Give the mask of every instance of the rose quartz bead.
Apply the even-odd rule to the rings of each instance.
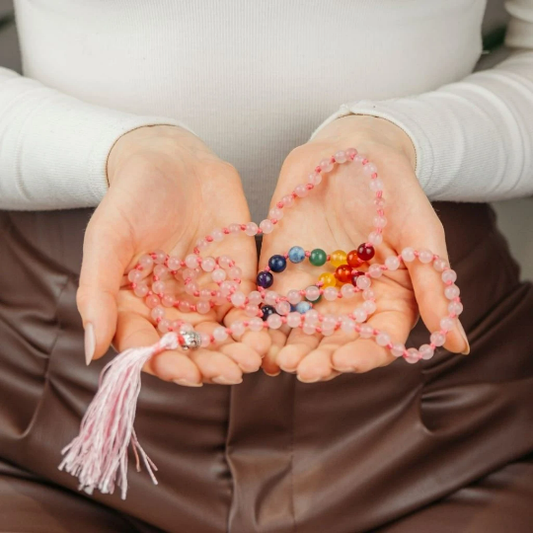
[[[263,320],[260,318],[256,317],[249,320],[249,329],[254,332],[258,332],[262,330],[264,326],[263,325]]]
[[[147,285],[143,283],[139,284],[135,287],[134,292],[135,296],[140,297],[142,298],[146,296],[149,290]]]
[[[365,276],[359,276],[357,279],[356,284],[358,288],[364,290],[369,288],[371,284],[371,283],[370,279]]]
[[[356,157],[358,153],[358,151],[354,148],[348,148],[345,152],[347,158],[352,159]]]
[[[356,163],[362,164],[362,163],[366,158],[365,156],[358,153],[354,158],[353,161]]]
[[[370,177],[374,174],[377,173],[377,169],[376,165],[372,163],[367,163],[369,164],[364,165],[363,170],[364,170],[364,174]]]
[[[350,319],[346,319],[348,320],[343,320],[341,323],[341,330],[346,333],[350,334],[351,333],[355,330],[355,322]]]
[[[375,299],[375,292],[373,289],[369,288],[369,289],[364,290],[362,294],[364,300]]]
[[[146,297],[145,300],[147,307],[151,309],[156,307],[160,304],[160,300],[157,296],[152,294],[152,295]]]
[[[233,263],[231,258],[229,256],[225,255],[221,255],[217,260],[218,264],[220,267],[225,269],[229,268],[232,263]]]
[[[287,294],[287,298],[290,304],[295,305],[302,301],[302,296],[301,296],[299,291],[295,290],[290,290]]]
[[[373,314],[376,310],[376,303],[372,300],[367,300],[363,303],[362,307],[367,313],[369,315]]]
[[[156,320],[159,318],[163,318],[165,314],[165,312],[163,308],[159,306],[158,306],[152,309],[150,313],[152,319]]]
[[[390,335],[384,332],[379,332],[376,336],[376,343],[380,346],[387,346],[390,342],[391,340]]]
[[[352,284],[344,284],[341,288],[341,293],[342,297],[346,299],[350,299],[354,297],[356,293],[354,288]]]
[[[454,327],[455,323],[454,319],[453,319],[449,317],[445,317],[440,320],[440,326],[442,330],[447,331],[451,331]]]
[[[211,339],[209,335],[207,333],[201,332],[200,335],[201,343],[201,347],[205,348],[209,346],[211,343]]]
[[[342,150],[337,152],[334,155],[335,160],[340,164],[345,163],[347,160],[347,156],[345,151]]]
[[[371,264],[368,270],[369,275],[373,278],[377,278],[381,277],[383,272],[381,269],[380,265],[376,264]]]
[[[382,180],[379,178],[375,179],[371,179],[369,185],[371,190],[374,192],[382,191],[384,186]]]
[[[328,301],[335,301],[338,297],[338,292],[336,288],[334,287],[328,287],[324,290],[323,295],[324,299]]]
[[[330,327],[324,328],[326,327],[322,327],[322,329],[321,334],[325,337],[332,336],[335,331],[335,329]]]
[[[155,264],[161,264],[165,262],[166,258],[166,254],[164,251],[160,250],[156,250],[153,255],[154,255],[153,260]]]
[[[292,312],[287,315],[287,325],[292,328],[295,328],[299,326],[301,322],[301,314],[297,312]]]
[[[248,296],[249,302],[250,304],[255,305],[259,305],[261,304],[263,299],[262,298],[261,294],[257,291],[251,291]]]
[[[463,307],[462,303],[453,301],[449,303],[448,307],[448,311],[453,314],[458,315],[460,315],[463,311]]]
[[[208,314],[211,308],[209,301],[201,300],[197,302],[196,307],[198,313],[203,314]]]
[[[259,316],[260,313],[259,308],[257,305],[246,305],[245,310],[245,312],[247,316],[252,317]]]
[[[211,274],[212,279],[215,283],[219,283],[223,282],[226,278],[227,276],[226,271],[221,268],[219,268],[214,270]]]
[[[240,291],[236,291],[231,297],[231,303],[236,307],[240,307],[244,305],[245,303],[246,297],[244,293]]]
[[[415,258],[414,249],[410,247],[407,247],[402,250],[401,255],[404,262],[410,262],[414,261]]]
[[[174,305],[175,301],[175,297],[169,294],[164,294],[162,298],[161,299],[162,305],[165,307],[171,307]]]
[[[233,223],[228,226],[228,229],[231,235],[237,235],[242,231],[241,229],[241,225],[239,224]]]
[[[446,338],[445,335],[437,331],[438,332],[433,332],[430,337],[430,342],[436,346],[442,346],[445,342]]]
[[[305,295],[308,300],[312,302],[316,301],[320,296],[320,290],[318,287],[314,286],[310,286],[305,289]]]
[[[294,192],[299,198],[303,198],[307,196],[309,192],[309,191],[305,185],[301,184],[295,187]]]
[[[290,207],[293,205],[294,201],[294,199],[292,195],[287,195],[283,197],[281,201],[285,207]]]
[[[226,280],[227,281],[223,281],[220,285],[220,292],[221,296],[226,297],[230,295],[232,286],[231,282]]]
[[[153,260],[151,256],[147,254],[143,254],[139,259],[139,263],[145,270],[150,269],[153,265],[154,264]]]
[[[223,240],[224,236],[223,230],[219,228],[217,228],[211,232],[211,237],[212,237],[214,242],[220,242]]]
[[[324,159],[319,163],[320,169],[321,167],[322,172],[326,173],[331,171],[332,170],[334,165],[333,164],[330,159]]]
[[[209,243],[208,243],[206,239],[200,239],[196,242],[195,246],[200,250],[201,250],[207,247]]]
[[[433,265],[434,269],[438,272],[442,272],[446,269],[447,265],[446,261],[445,260],[441,258],[438,258],[433,261]]]
[[[207,300],[211,299],[211,290],[206,288],[202,288],[199,292],[199,298],[202,299]]]
[[[361,323],[367,320],[367,313],[362,307],[358,307],[352,312],[355,321],[359,323]]]
[[[180,333],[182,333],[192,331],[194,330],[194,328],[191,323],[183,322],[180,327]]]
[[[184,280],[189,278],[192,279],[196,279],[198,276],[198,272],[194,269],[189,268],[185,268],[182,272],[182,277]]]
[[[191,307],[190,303],[184,300],[181,300],[178,305],[178,308],[180,312],[189,312]]]
[[[168,320],[164,319],[163,319],[158,323],[157,328],[161,333],[166,333],[168,332],[170,327],[170,323]]]
[[[417,349],[415,348],[410,348],[407,350],[407,354],[405,357],[406,362],[413,364],[419,361],[420,357],[420,355]]]
[[[130,271],[129,272],[127,276],[128,280],[133,283],[137,283],[142,279],[143,275],[141,271],[135,269]]]
[[[326,314],[328,315],[324,315],[321,325],[323,329],[334,329],[337,324],[337,319],[334,315],[330,314]]]
[[[199,289],[199,287],[197,283],[192,281],[185,285],[185,292],[190,295],[194,295]]]
[[[447,286],[444,290],[445,297],[450,300],[452,300],[460,295],[460,290],[458,286],[454,285],[449,285],[451,286]]]
[[[245,327],[243,322],[241,321],[235,321],[231,327],[232,334],[238,337],[244,334],[246,327]]]
[[[225,327],[220,326],[220,327],[215,328],[213,331],[213,335],[214,339],[218,342],[222,342],[226,340],[228,338],[228,334]]]
[[[385,265],[389,271],[394,271],[398,269],[400,265],[400,261],[397,256],[390,256],[385,259]]]
[[[264,219],[260,224],[259,226],[264,234],[269,234],[273,231],[274,227],[274,225],[271,220],[267,219]]]
[[[427,344],[423,344],[419,349],[420,357],[425,360],[428,360],[432,358],[434,354],[434,350],[431,346]]]
[[[161,264],[157,264],[154,268],[153,272],[154,276],[161,278],[166,275],[168,271],[167,267]]]
[[[267,319],[267,323],[270,329],[278,329],[282,326],[282,321],[281,317],[277,314],[271,314]]]
[[[432,262],[433,258],[433,253],[429,250],[425,249],[421,249],[419,252],[419,260],[421,263],[428,264]]]
[[[198,257],[194,254],[190,254],[186,256],[185,261],[186,266],[190,269],[195,269],[198,265]]]
[[[228,302],[227,301],[227,297],[222,296],[221,292],[219,291],[215,291],[215,296],[212,297],[212,301],[214,305],[218,306],[223,305]]]
[[[374,231],[369,234],[368,239],[368,240],[371,244],[375,246],[379,246],[383,241],[383,235],[379,233]]]
[[[234,266],[229,269],[229,277],[233,280],[238,280],[242,278],[242,270],[239,266]]]
[[[391,354],[395,357],[402,357],[405,350],[405,346],[403,344],[399,343],[394,343],[391,349]]]
[[[380,198],[375,198],[374,201],[373,200],[375,206],[379,209],[381,209],[385,207],[386,203],[383,197],[378,197]]]
[[[181,262],[179,258],[174,256],[173,256],[168,259],[167,263],[169,270],[174,271],[178,271],[181,267]]]
[[[304,333],[308,335],[312,335],[316,333],[316,326],[311,324],[305,323],[304,324],[302,330]]]
[[[270,305],[272,306],[276,305],[276,301],[279,297],[279,295],[274,291],[266,291],[263,298],[266,305]]]
[[[451,269],[448,269],[442,272],[441,278],[444,283],[454,283],[457,279],[457,275],[455,271]]]
[[[246,224],[245,233],[248,236],[255,236],[258,232],[258,226],[254,222],[250,222]]]
[[[291,310],[291,305],[286,301],[280,301],[276,306],[275,308],[277,312],[280,315],[284,316],[289,314]]]
[[[272,208],[269,212],[269,218],[272,219],[280,221],[283,217],[283,210],[276,207],[274,208]]]
[[[320,184],[322,182],[322,178],[321,173],[313,172],[308,176],[308,183],[310,183],[316,186]]]
[[[215,259],[212,257],[207,257],[201,262],[201,267],[204,272],[211,272],[215,269],[216,263]]]
[[[360,331],[359,333],[361,338],[365,339],[366,338],[371,338],[373,335],[373,328],[371,325],[367,324],[362,324],[360,327]]]
[[[160,294],[164,292],[165,288],[165,283],[161,281],[157,281],[152,284],[152,290],[154,293],[159,295]]]

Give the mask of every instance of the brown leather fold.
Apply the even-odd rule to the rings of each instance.
[[[129,497],[78,493],[76,479],[58,470],[61,449],[77,434],[80,419],[95,392],[99,372],[112,354],[88,367],[84,365],[82,328],[75,303],[83,234],[90,212],[86,210],[38,213],[0,212],[0,531],[86,532],[101,531],[165,531],[175,533],[262,533],[447,532],[533,531],[533,514],[530,503],[533,492],[533,342],[530,331],[533,320],[533,286],[519,281],[519,270],[495,224],[494,214],[486,204],[434,204],[446,230],[451,263],[458,273],[465,309],[462,318],[473,349],[468,356],[450,354],[441,349],[433,359],[412,366],[400,361],[365,374],[343,375],[326,383],[302,384],[290,373],[268,378],[261,372],[246,376],[242,384],[232,387],[207,385],[199,389],[180,387],[144,374],[135,429],[148,453],[158,466],[159,485],[154,487],[146,473],[136,473],[131,463]],[[427,333],[419,322],[409,341],[421,345]]]

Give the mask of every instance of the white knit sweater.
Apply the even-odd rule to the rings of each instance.
[[[0,67],[0,209],[57,209],[98,205],[106,191],[105,162],[111,146],[120,135],[138,126],[161,123],[182,124],[201,137],[218,155],[238,167],[254,217],[264,216],[284,156],[294,147],[307,141],[315,129],[340,115],[352,112],[382,116],[400,125],[412,137],[417,151],[417,176],[430,199],[488,201],[533,194],[533,0],[511,0],[505,3],[512,18],[506,41],[509,46],[524,49],[492,70],[471,74],[481,52],[481,26],[486,0],[256,0],[15,0],[25,77]]]

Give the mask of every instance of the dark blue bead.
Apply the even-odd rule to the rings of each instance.
[[[262,317],[263,321],[266,321],[270,315],[275,314],[277,314],[275,308],[272,306],[268,305],[264,305],[261,309],[262,313],[263,313]]]
[[[287,263],[285,257],[281,255],[273,255],[269,260],[268,264],[271,270],[276,273],[279,273],[284,271],[286,267]]]
[[[269,272],[265,271],[261,271],[257,276],[257,285],[264,288],[268,288],[272,286],[274,280],[273,275]]]

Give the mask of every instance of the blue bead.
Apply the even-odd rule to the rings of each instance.
[[[302,247],[298,246],[294,246],[289,250],[288,254],[289,260],[293,263],[299,263],[303,261],[305,257],[305,251]]]
[[[272,286],[274,280],[273,275],[269,272],[265,271],[261,271],[257,276],[257,285],[260,286],[264,288],[268,288]]]
[[[304,314],[312,308],[312,306],[309,302],[305,301],[300,301],[296,306],[296,311],[302,314]]]
[[[287,263],[285,257],[281,255],[273,255],[269,260],[268,264],[271,270],[276,273],[279,273],[284,271],[286,267]]]
[[[263,313],[262,317],[263,321],[266,321],[270,315],[275,314],[277,314],[275,308],[269,305],[265,305],[261,307],[262,314]]]

